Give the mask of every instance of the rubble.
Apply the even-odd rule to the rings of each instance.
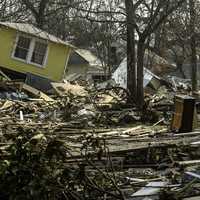
[[[78,85],[73,85],[68,82],[64,82],[66,83],[52,83],[52,86],[58,94],[58,95],[63,96],[68,95],[70,93],[76,96],[87,96],[87,92],[82,86]]]
[[[174,76],[168,76],[167,79],[172,85],[175,91],[183,92],[184,93],[185,91],[190,92],[192,88],[191,84],[191,80],[189,79],[184,79]]]
[[[51,96],[46,96],[33,92],[29,92],[33,90],[24,90],[23,94],[27,97],[20,99],[0,98],[0,154],[1,158],[0,165],[0,199],[111,199],[135,200],[140,199],[182,199],[200,195],[198,188],[199,184],[199,160],[200,134],[199,130],[188,133],[172,133],[169,128],[173,106],[174,92],[163,86],[153,95],[146,94],[146,107],[145,112],[140,112],[135,108],[126,104],[128,93],[125,89],[113,85],[99,88],[84,87],[67,83],[61,84],[53,84],[56,89],[55,94]],[[22,90],[11,82],[6,82],[7,91],[11,90],[22,94]]]

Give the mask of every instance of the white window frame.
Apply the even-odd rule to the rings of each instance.
[[[27,56],[27,58],[25,59],[20,58],[15,56],[15,54],[17,46],[19,39],[20,35],[22,37],[29,38],[31,40],[33,39],[29,36],[22,34],[18,35],[20,34],[18,34],[15,40],[14,47],[12,52],[12,56],[11,56],[13,59],[21,61],[27,63],[27,61],[29,56],[30,50],[31,41],[30,40],[29,50]]]
[[[32,38],[32,40],[30,46],[30,53],[28,55],[28,63],[39,67],[44,67],[46,65],[48,56],[49,49],[48,47],[48,43],[47,41],[36,38]],[[34,50],[36,42],[42,43],[47,45],[47,47],[44,57],[43,63],[41,65],[37,63],[31,61],[31,60]]]
[[[25,63],[33,65],[39,67],[44,68],[46,66],[48,58],[49,50],[49,46],[47,41],[45,40],[40,39],[33,37],[23,34],[17,34],[16,39],[13,50],[12,55],[11,57],[16,60],[18,60]],[[15,53],[18,42],[20,36],[23,37],[31,39],[29,49],[27,56],[27,58],[25,59],[20,58],[15,56]],[[39,43],[47,44],[47,48],[44,56],[43,64],[39,64],[31,61],[32,56],[34,51],[36,41],[37,42],[41,42]]]

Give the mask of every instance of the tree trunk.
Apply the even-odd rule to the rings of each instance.
[[[135,51],[135,39],[131,38],[132,37],[128,30],[127,37],[127,69],[127,87],[130,93],[130,102],[135,102],[136,100],[136,68]]]
[[[36,23],[38,28],[43,29],[45,20],[44,17],[43,13],[42,15],[38,15],[36,18]]]
[[[134,19],[134,13],[133,4],[132,0],[125,0],[126,11],[127,17],[127,87],[130,93],[130,95],[129,102],[132,103],[136,101],[136,68],[135,49],[135,35]]]
[[[45,24],[45,19],[46,9],[48,5],[49,1],[50,0],[41,0],[39,6],[38,15],[36,19],[37,26],[42,29],[43,29],[43,28]]]
[[[160,26],[157,30],[156,32],[155,30],[155,37],[154,50],[156,54],[160,55],[160,51],[161,47],[162,39],[161,35],[162,33],[161,27]]]
[[[195,17],[196,19],[195,5],[194,0],[189,0],[190,12],[190,23],[191,39],[191,57],[192,73],[192,90],[193,92],[197,90],[197,58],[196,45],[195,28]]]
[[[177,68],[180,72],[184,79],[186,79],[186,76],[183,69],[183,61],[181,60],[177,60],[176,64],[177,66]]]
[[[139,40],[137,48],[137,104],[138,108],[142,109],[144,104],[144,95],[143,80],[144,64],[145,45],[145,42],[141,40]]]
[[[49,1],[50,0],[40,0],[39,4],[37,8],[35,7],[35,3],[29,0],[22,0],[23,4],[30,10],[35,18],[36,23],[37,27],[43,29],[44,25],[45,25],[46,9],[48,5]]]

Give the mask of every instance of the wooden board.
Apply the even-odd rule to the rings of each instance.
[[[30,93],[34,96],[35,96],[39,98],[41,98],[46,101],[53,101],[55,100],[51,98],[39,90],[36,89],[26,84],[22,83],[21,88],[22,89]]]

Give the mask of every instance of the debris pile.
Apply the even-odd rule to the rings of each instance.
[[[190,79],[184,79],[174,76],[168,76],[167,79],[171,84],[172,85],[174,90],[177,91],[182,92],[184,93],[185,91],[190,92],[192,90],[191,81]]]
[[[89,199],[121,199],[125,200],[151,199],[181,199],[193,196],[200,196],[199,187],[199,168],[200,162],[199,158],[200,136],[199,131],[187,133],[172,133],[166,125],[167,118],[169,123],[173,105],[173,94],[165,88],[160,88],[155,95],[146,95],[146,116],[135,108],[125,104],[129,94],[125,89],[113,86],[96,89],[88,86],[84,87],[77,85],[52,83],[56,93],[52,96],[48,96],[29,87],[17,87],[13,82],[7,82],[6,92],[11,91],[26,98],[1,98],[0,103],[1,114],[0,119],[0,154],[1,158],[0,165],[0,199]]]

